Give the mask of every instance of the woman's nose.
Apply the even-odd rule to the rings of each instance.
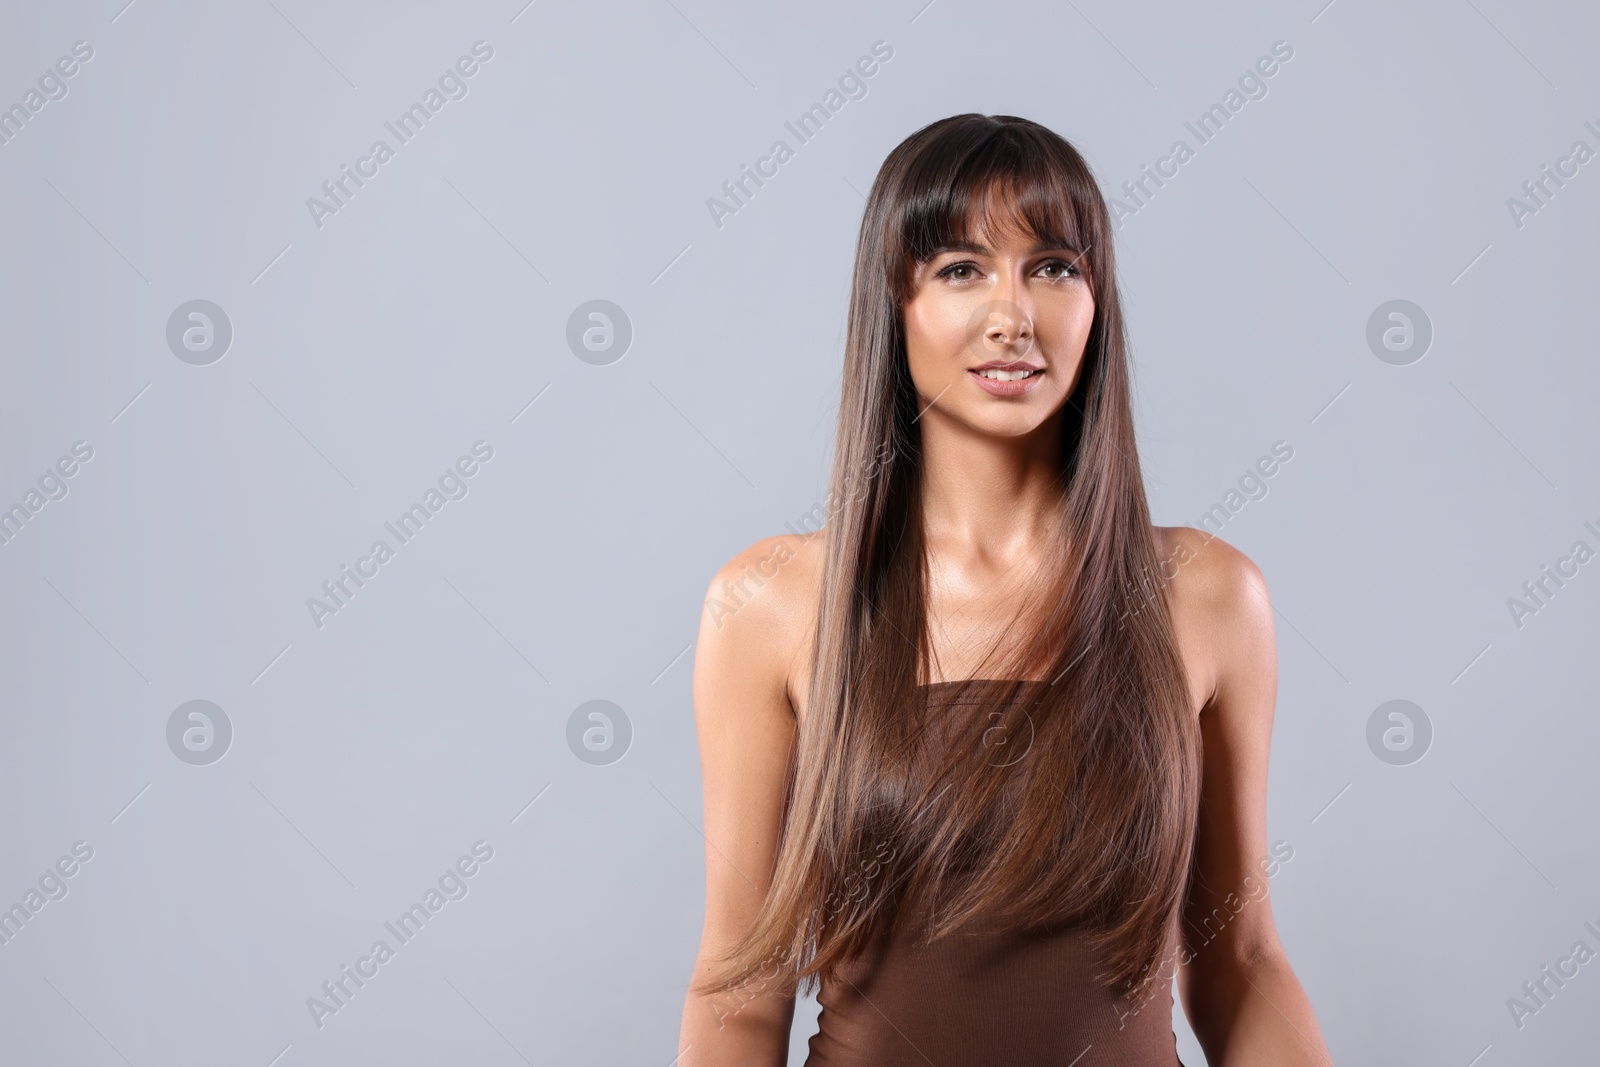
[[[1030,315],[1027,310],[1008,298],[1002,298],[990,302],[986,305],[981,333],[985,341],[993,345],[1029,342],[1033,335],[1033,326]]]

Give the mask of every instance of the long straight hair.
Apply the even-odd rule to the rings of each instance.
[[[932,906],[927,941],[944,936],[983,914],[1026,932],[1072,923],[1085,929],[1106,964],[1098,980],[1124,994],[1154,977],[1188,892],[1199,794],[1199,732],[1174,635],[1137,457],[1126,350],[1107,208],[1087,164],[1067,141],[1041,125],[1013,116],[964,114],[929,124],[892,150],[871,187],[856,247],[831,496],[841,502],[827,530],[808,707],[799,719],[772,882],[753,924],[698,988],[709,995],[758,982],[763,992],[804,992],[862,952],[914,900]],[[1021,225],[1056,247],[1075,249],[1094,297],[1093,318],[1074,391],[1061,411],[1060,506],[1048,570],[1038,575],[1004,644],[989,648],[987,686],[961,690],[957,742],[937,751],[931,773],[914,771],[925,708],[918,692],[933,659],[927,619],[928,574],[922,517],[919,405],[907,364],[902,310],[918,263],[985,226]]]

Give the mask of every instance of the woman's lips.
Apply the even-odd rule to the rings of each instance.
[[[1019,380],[1004,381],[985,377],[977,370],[968,370],[968,374],[979,386],[992,395],[1002,397],[1014,397],[1023,395],[1035,388],[1045,372],[1041,369]]]

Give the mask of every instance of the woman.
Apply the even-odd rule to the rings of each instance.
[[[704,776],[707,895],[705,926],[679,1038],[682,1067],[785,1064],[795,995],[818,982],[819,1030],[810,1040],[809,1067],[997,1064],[1176,1065],[1171,978],[1210,1065],[1329,1064],[1312,1010],[1280,948],[1266,895],[1265,788],[1277,676],[1271,610],[1260,571],[1236,549],[1191,529],[1151,527],[1137,458],[1108,210],[1082,157],[1061,137],[1022,118],[968,114],[935,122],[892,151],[872,187],[858,240],[832,483],[823,531],[758,541],[712,579],[695,660],[694,697]]]

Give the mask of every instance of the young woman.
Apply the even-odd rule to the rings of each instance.
[[[858,240],[831,490],[821,531],[762,540],[731,560],[710,583],[694,667],[694,700],[704,777],[707,897],[704,933],[682,1019],[679,1067],[785,1065],[795,994],[816,987],[822,1009],[808,1067],[1175,1065],[1171,979],[1211,1066],[1330,1064],[1315,1018],[1276,937],[1264,880],[1276,867],[1265,837],[1265,788],[1277,676],[1271,607],[1260,571],[1236,549],[1187,527],[1151,527],[1137,457],[1108,209],[1081,155],[1055,133],[1022,118],[966,114],[929,124],[892,151],[872,186]]]

